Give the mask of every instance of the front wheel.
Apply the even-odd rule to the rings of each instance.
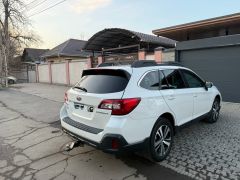
[[[157,124],[155,125],[151,134],[150,143],[150,151],[152,159],[159,162],[160,161],[164,160],[168,155],[171,149],[173,142],[173,129],[172,125],[169,120],[168,120],[164,118],[160,118]]]
[[[220,110],[220,103],[219,99],[216,98],[213,103],[211,111],[209,115],[209,116],[206,121],[209,123],[213,123],[217,122],[218,118],[219,120]]]

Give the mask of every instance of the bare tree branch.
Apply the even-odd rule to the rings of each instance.
[[[25,46],[27,46],[32,43],[37,43],[38,39],[32,32],[28,30],[30,24],[27,18],[22,10],[25,6],[23,0],[0,0],[0,77],[3,72],[7,78],[8,74],[8,62]]]

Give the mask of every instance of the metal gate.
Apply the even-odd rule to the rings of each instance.
[[[239,81],[240,75],[240,48],[239,44],[235,41],[234,43],[229,43],[229,37],[220,37],[218,38],[211,38],[203,40],[198,40],[192,41],[188,43],[184,42],[177,45],[177,60],[181,62],[184,66],[188,67],[193,70],[201,76],[207,81],[211,81],[215,84],[222,94],[224,101],[240,103],[240,85]],[[208,47],[210,43],[212,47]],[[201,48],[198,46],[203,46]],[[197,45],[198,47],[194,49]],[[239,41],[240,44],[240,38]]]
[[[128,64],[132,64],[132,62],[138,59],[138,53],[132,53],[130,54],[114,54],[105,56],[104,59],[105,62],[112,62],[121,64],[125,65]]]

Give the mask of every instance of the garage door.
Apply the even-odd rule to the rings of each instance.
[[[191,50],[179,51],[179,59],[181,63],[190,68],[200,75],[205,80],[213,82],[218,88],[221,91],[224,101],[240,103],[240,46],[230,46],[232,47],[211,48],[207,49]]]

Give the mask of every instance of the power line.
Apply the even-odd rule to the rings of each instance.
[[[29,11],[37,7],[47,1],[49,0],[44,0],[38,3],[32,7],[26,9]]]
[[[26,4],[26,7],[38,1],[40,0],[34,0]]]
[[[35,3],[36,2],[40,0],[34,0],[30,2],[24,5],[25,6],[20,9],[22,12],[23,9],[27,9],[28,6]]]
[[[33,1],[32,1],[24,6],[21,10],[23,11],[27,11],[25,10],[30,11],[35,8],[39,6],[49,0],[45,0],[39,1],[40,0],[35,0]],[[33,4],[32,5],[32,6],[29,5]]]
[[[68,0],[63,0],[51,6],[40,11],[29,16],[27,17],[29,18],[33,16],[37,15],[48,10],[53,8],[58,5]]]

